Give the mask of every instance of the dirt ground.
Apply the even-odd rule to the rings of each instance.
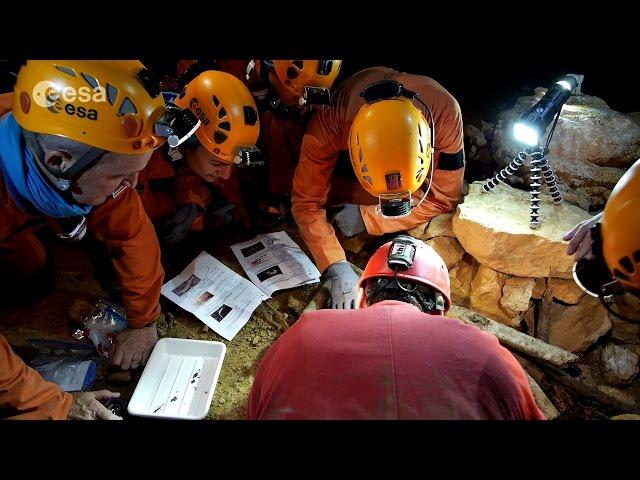
[[[276,293],[256,309],[251,318],[231,342],[210,331],[194,316],[162,297],[161,302],[164,315],[158,322],[159,337],[170,337],[222,341],[228,348],[207,419],[246,419],[248,394],[261,358],[284,330],[282,323],[292,325],[320,287],[319,283]],[[21,355],[27,359],[35,353],[28,345],[28,340],[34,338],[72,340],[72,334],[77,328],[78,304],[91,305],[107,294],[95,278],[93,272],[94,267],[83,247],[50,239],[45,243],[55,266],[55,286],[52,292],[42,299],[27,305],[0,308],[0,330]],[[253,238],[257,232],[218,231],[212,234],[191,237],[176,250],[162,252],[167,281],[180,272],[204,249],[240,275],[245,275],[228,245]],[[622,412],[610,411],[580,398],[555,384],[545,380],[540,384],[560,412],[560,419],[605,419]],[[128,399],[133,393],[141,372],[121,372],[110,368],[105,361],[98,366],[98,377],[93,389],[107,388],[122,393],[123,398]],[[384,236],[369,239],[358,254],[347,252],[347,259],[362,269],[372,252],[390,237]],[[292,223],[283,223],[263,229],[259,233],[283,230],[310,255]],[[635,400],[640,398],[640,382],[635,382],[623,392],[626,398]],[[598,375],[582,362],[589,359],[586,354],[580,363],[583,371]],[[357,251],[352,241],[342,242],[352,250]]]
[[[207,419],[244,419],[246,415],[248,394],[260,360],[270,345],[281,335],[283,319],[288,325],[293,324],[321,285],[313,284],[294,289],[276,292],[272,298],[262,303],[232,341],[228,341],[211,331],[205,331],[205,325],[194,316],[162,297],[161,302],[164,316],[158,323],[159,338],[170,337],[222,341],[228,347],[209,414]],[[0,330],[19,353],[29,352],[28,339],[35,338],[70,340],[77,327],[73,319],[72,307],[79,302],[93,304],[106,293],[94,277],[92,263],[83,249],[75,245],[46,238],[47,247],[55,266],[55,288],[50,294],[33,304],[0,309]],[[175,276],[204,249],[233,270],[246,278],[229,245],[252,238],[256,234],[230,231],[192,237],[174,252],[162,251],[166,274],[165,281]],[[99,365],[97,379],[93,389],[106,388],[121,392],[124,398],[130,398],[141,372],[121,373],[110,369],[106,362]],[[284,223],[261,229],[260,233],[283,230],[310,255],[293,224]],[[373,249],[382,242],[384,238],[378,238],[358,254],[347,253],[348,260],[362,268]]]

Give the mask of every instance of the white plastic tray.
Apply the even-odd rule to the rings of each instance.
[[[202,419],[208,414],[227,347],[222,342],[170,338],[163,338],[157,342],[128,405],[128,412],[132,415],[176,419]]]

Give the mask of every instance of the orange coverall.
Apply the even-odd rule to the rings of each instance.
[[[0,419],[48,420],[60,420],[67,419],[70,411],[73,399],[71,394],[63,392],[56,384],[45,381],[37,371],[27,366],[12,350],[4,336],[0,333]]]
[[[249,79],[246,78],[246,71],[250,60],[215,60],[220,70],[233,75],[244,82],[255,98],[261,114],[260,119],[260,137],[258,143],[267,161],[267,175],[266,182],[267,192],[272,195],[289,195],[292,190],[294,172],[299,159],[303,136],[307,125],[308,114],[297,120],[279,117],[270,109],[263,104],[262,97],[266,95],[268,88],[260,79],[256,67],[250,73]],[[184,61],[178,62],[178,71],[182,73],[195,61]]]
[[[127,321],[132,328],[139,328],[154,322],[160,315],[159,297],[164,277],[164,272],[160,258],[160,247],[153,227],[143,207],[137,192],[132,189],[126,189],[115,198],[110,198],[101,205],[92,209],[87,216],[87,228],[100,241],[106,243],[115,270],[119,280],[123,302],[127,312]],[[7,268],[17,277],[30,277],[44,267],[46,259],[46,253],[41,243],[33,232],[45,225],[47,221],[43,215],[25,212],[15,203],[1,174],[0,175],[0,268]]]
[[[378,235],[410,229],[454,208],[460,200],[464,174],[462,117],[459,105],[453,96],[434,80],[428,77],[403,73],[384,67],[373,67],[358,72],[344,82],[334,95],[333,106],[314,112],[304,135],[300,157],[293,181],[292,212],[297,223],[302,237],[312,253],[321,272],[330,265],[345,258],[345,254],[327,217],[325,207],[345,203],[358,203],[368,234]],[[432,111],[435,124],[435,145],[433,183],[425,201],[408,216],[395,219],[384,218],[375,211],[378,199],[370,194],[353,178],[337,175],[335,171],[341,151],[348,150],[349,131],[354,117],[364,102],[359,93],[371,83],[388,79],[397,80],[408,89],[416,92]],[[419,102],[414,102],[415,106],[429,119],[428,113]],[[419,189],[414,195],[414,200],[422,197],[423,193]]]

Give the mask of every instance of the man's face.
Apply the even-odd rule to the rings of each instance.
[[[200,145],[195,148],[185,153],[185,161],[189,168],[201,177],[208,182],[213,182],[217,179],[227,180],[231,177],[233,170],[233,165],[222,161],[212,154],[205,147]]]
[[[105,202],[112,193],[122,186],[132,188],[136,186],[139,172],[146,166],[153,152],[134,155],[106,152],[95,165],[81,174],[72,184],[71,190],[74,199],[79,203],[96,206],[100,205]]]

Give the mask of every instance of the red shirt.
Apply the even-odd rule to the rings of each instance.
[[[322,310],[304,314],[268,351],[260,365],[249,397],[248,418],[253,419],[546,419],[536,404],[523,370],[516,360],[494,337],[456,319],[426,314],[409,304],[397,301],[383,301],[368,308],[357,310]]]

